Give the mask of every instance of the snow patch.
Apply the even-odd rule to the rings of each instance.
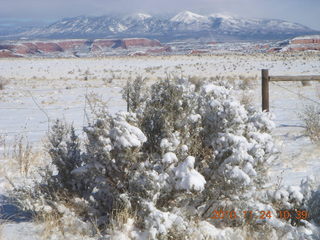
[[[200,191],[204,190],[204,186],[206,182],[205,178],[198,172],[194,169],[195,158],[191,156],[188,156],[185,161],[180,164],[179,166],[174,169],[175,175],[177,179],[176,186],[178,189],[183,189],[189,191],[193,190],[202,192]]]

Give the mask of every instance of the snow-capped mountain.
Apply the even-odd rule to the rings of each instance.
[[[220,31],[231,33],[237,33],[235,32],[245,31],[252,34],[257,33],[262,33],[260,34],[271,32],[269,33],[273,33],[279,32],[279,34],[283,34],[297,31],[298,32],[308,31],[312,30],[300,24],[288,22],[283,20],[271,19],[247,19],[218,14],[211,14],[210,17],[214,25],[218,27]]]
[[[248,40],[261,39],[283,39],[297,36],[305,34],[314,34],[318,32],[300,24],[274,19],[251,19],[236,17],[220,14],[212,14],[207,16],[201,15],[188,11],[184,11],[168,18],[155,16],[143,13],[139,13],[122,17],[109,16],[92,17],[82,16],[63,19],[52,24],[46,27],[35,29],[14,35],[9,36],[6,38],[19,38],[24,37],[31,38],[108,38],[131,37],[146,37],[157,38],[162,41],[169,41],[179,39],[187,39],[194,38],[199,39],[208,38],[218,40],[235,40],[244,39]]]
[[[143,21],[147,19],[152,18],[152,16],[148,14],[144,13],[136,13],[138,14],[129,15],[126,19],[133,21]]]
[[[208,17],[193,13],[189,11],[185,11],[178,14],[170,19],[171,22],[176,22],[184,24],[201,23],[208,23],[209,21]]]

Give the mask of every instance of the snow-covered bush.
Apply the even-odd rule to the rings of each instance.
[[[240,227],[249,223],[245,218],[208,220],[214,210],[255,211],[262,210],[276,212],[276,208],[272,201],[279,201],[279,194],[272,192],[268,183],[268,169],[276,152],[270,132],[274,126],[266,113],[258,112],[252,108],[241,105],[235,96],[236,92],[223,83],[197,83],[197,86],[184,79],[173,81],[166,79],[153,85],[143,94],[140,80],[139,87],[130,86],[130,91],[135,100],[129,113],[123,112],[111,115],[103,111],[84,130],[87,139],[82,144],[72,128],[67,127],[58,121],[54,126],[50,138],[49,152],[56,171],[49,171],[43,182],[37,186],[31,195],[43,204],[49,203],[57,208],[52,202],[61,201],[78,209],[77,214],[85,221],[96,220],[98,227],[112,234],[107,225],[112,221],[114,213],[124,211],[128,213],[129,225],[124,226],[131,231],[130,235],[138,239],[176,239],[183,233],[186,239],[195,239],[195,233],[202,239],[215,235],[216,227]],[[271,237],[275,234],[274,224],[279,226],[280,220],[256,220],[252,219],[250,223],[255,231],[259,231],[259,226],[263,226]],[[214,231],[206,235],[198,232],[201,227]],[[296,192],[293,197],[299,201],[301,196]],[[224,231],[231,235],[240,235],[228,230]],[[134,217],[135,227],[131,224]]]
[[[320,190],[316,190],[318,191],[314,191],[308,202],[308,208],[307,208],[310,214],[310,218],[318,225],[320,225]]]
[[[145,102],[146,98],[145,94],[143,94],[145,79],[141,78],[143,77],[138,77],[131,83],[132,82],[127,82],[127,85],[123,88],[122,95],[124,99],[125,99],[131,111],[136,111],[138,108],[140,106]]]
[[[320,110],[319,107],[314,107],[316,106],[309,105],[308,107],[307,105],[304,111],[300,116],[301,118],[304,122],[305,127],[305,131],[306,135],[310,138],[311,141],[315,142],[319,142],[320,140],[320,113],[319,115]]]

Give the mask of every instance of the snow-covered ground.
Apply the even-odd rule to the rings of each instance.
[[[271,75],[315,75],[320,73],[320,54],[310,53],[292,55],[288,54],[280,55],[269,54],[265,55],[250,55],[232,54],[208,56],[135,57],[121,57],[74,59],[0,59],[0,80],[6,83],[3,90],[0,90],[0,136],[7,141],[7,145],[0,145],[0,195],[5,193],[10,187],[5,178],[5,174],[14,174],[10,169],[8,159],[4,157],[7,150],[12,143],[15,135],[25,134],[36,150],[41,151],[46,132],[55,119],[61,118],[74,125],[79,132],[87,123],[86,113],[90,108],[90,103],[85,98],[93,93],[102,96],[112,113],[122,110],[126,110],[126,103],[121,97],[121,87],[125,85],[127,79],[133,79],[138,76],[147,77],[152,82],[169,74],[181,77],[200,77],[207,78],[219,76],[224,76],[230,81],[248,77],[252,78],[252,88],[244,91],[244,95],[251,97],[254,105],[259,109],[261,102],[260,73],[261,69],[269,69]],[[273,133],[278,145],[281,154],[272,171],[274,181],[282,180],[284,184],[297,185],[307,176],[316,175],[320,169],[320,151],[317,145],[310,142],[304,133],[303,123],[299,117],[306,105],[320,103],[320,84],[314,82],[311,86],[302,87],[301,82],[295,83],[284,83],[270,84],[270,110],[274,115],[274,120],[277,126]],[[11,232],[12,225],[7,225],[5,231]],[[20,230],[24,232],[25,224]]]

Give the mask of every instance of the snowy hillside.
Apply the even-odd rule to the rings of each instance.
[[[207,16],[201,15],[188,11],[184,11],[173,16],[167,17],[152,16],[144,13],[139,13],[123,17],[107,16],[94,17],[82,16],[63,19],[43,28],[39,28],[13,35],[7,36],[7,38],[19,38],[23,37],[32,38],[91,38],[134,37],[152,37],[164,41],[179,39],[200,38],[212,38],[212,36],[218,40],[222,40],[226,39],[230,40],[247,39],[282,39],[307,34],[314,34],[316,31],[300,24],[274,19],[250,19],[223,15],[221,14],[212,14]]]

